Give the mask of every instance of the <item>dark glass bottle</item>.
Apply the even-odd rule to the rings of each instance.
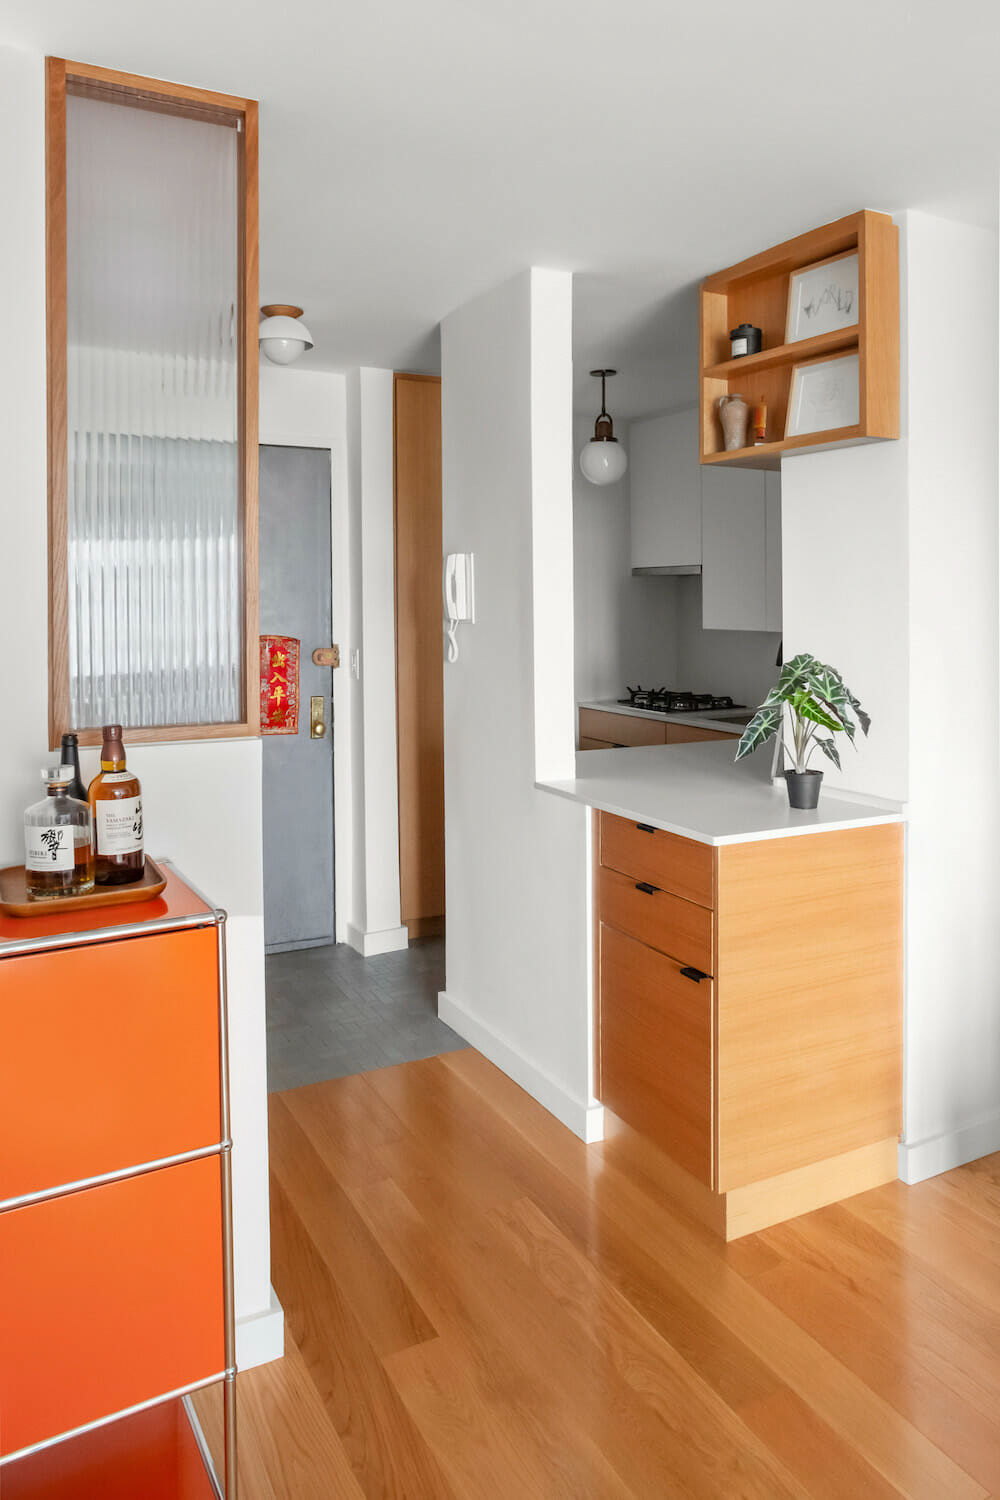
[[[62,735],[61,742],[61,763],[63,767],[69,766],[73,768],[74,776],[68,788],[68,794],[71,798],[88,803],[88,793],[83,783],[80,770],[78,737],[76,733],[68,732]]]
[[[121,725],[104,726],[100,766],[101,770],[91,783],[88,796],[92,813],[96,864],[96,884],[101,885],[118,885],[141,879],[144,868],[142,803],[140,781],[127,769]]]

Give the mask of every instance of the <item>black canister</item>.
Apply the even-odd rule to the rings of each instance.
[[[731,346],[731,354],[733,358],[742,357],[760,352],[762,345],[762,333],[760,328],[744,322],[730,332]]]

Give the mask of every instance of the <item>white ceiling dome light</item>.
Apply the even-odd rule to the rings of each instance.
[[[281,365],[290,364],[304,352],[314,347],[310,332],[300,320],[304,309],[292,305],[272,304],[261,307],[262,320],[259,326],[259,348],[271,362]]]
[[[583,476],[591,483],[601,486],[615,483],[623,477],[627,468],[627,454],[614,435],[612,419],[606,411],[606,378],[614,376],[617,372],[613,369],[599,369],[590,371],[591,376],[602,378],[602,401],[601,412],[595,423],[594,436],[584,447],[580,456],[580,465]]]

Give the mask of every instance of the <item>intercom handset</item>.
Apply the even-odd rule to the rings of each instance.
[[[443,588],[449,663],[458,660],[457,627],[460,622],[475,623],[474,588],[474,557],[471,553],[447,555],[445,562]]]

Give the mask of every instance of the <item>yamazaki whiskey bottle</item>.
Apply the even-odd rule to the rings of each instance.
[[[96,885],[118,885],[141,879],[144,867],[143,828],[141,787],[138,778],[127,769],[121,725],[104,726],[100,773],[91,782],[88,796],[93,819],[93,831],[96,860]]]

